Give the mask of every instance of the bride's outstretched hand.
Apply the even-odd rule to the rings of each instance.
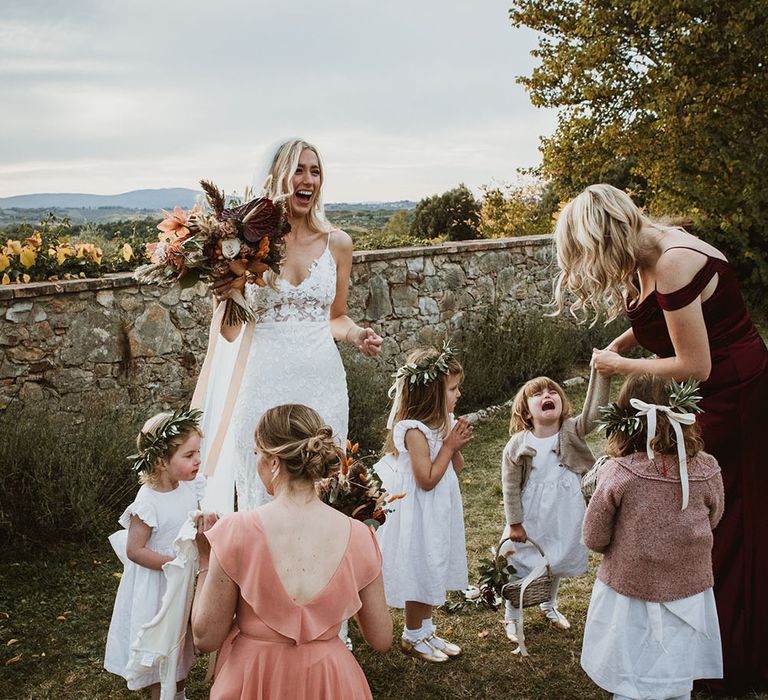
[[[381,349],[383,339],[370,328],[364,328],[362,333],[357,343],[356,344],[360,352],[367,357],[374,357],[378,355]]]

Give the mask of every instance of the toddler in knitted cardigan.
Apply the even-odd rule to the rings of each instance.
[[[505,540],[500,549],[515,569],[515,577],[521,579],[535,577],[536,567],[541,564],[541,557],[529,537],[543,549],[553,574],[549,600],[540,606],[549,621],[555,628],[570,629],[570,623],[557,607],[558,590],[561,577],[576,576],[587,572],[587,549],[581,541],[581,530],[585,509],[581,488],[581,477],[594,463],[595,459],[586,441],[586,435],[596,427],[599,407],[608,402],[611,378],[598,374],[593,367],[582,413],[573,417],[567,396],[558,383],[547,377],[538,377],[525,383],[514,398],[510,426],[511,437],[503,452],[501,476],[506,525],[502,536]],[[506,636],[525,654],[522,610],[506,601],[504,623]]]
[[[696,395],[682,387],[650,375],[634,375],[625,381],[616,404],[604,416],[610,458],[601,468],[596,489],[585,515],[583,535],[587,547],[604,555],[591,596],[584,633],[581,664],[594,683],[614,694],[614,699],[689,699],[694,678],[722,678],[722,652],[714,596],[711,558],[712,530],[721,518],[724,502],[723,483],[717,460],[702,451],[703,444],[695,421]]]

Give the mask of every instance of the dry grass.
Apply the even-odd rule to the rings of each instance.
[[[0,699],[60,700],[135,697],[118,678],[100,669],[105,639],[118,579],[118,562],[101,535],[87,546],[59,545],[49,551],[3,552],[0,572]],[[514,656],[500,624],[501,614],[477,608],[453,614],[438,610],[435,617],[441,631],[464,647],[465,655],[443,665],[430,665],[403,656],[396,647],[383,657],[371,651],[353,631],[357,657],[378,700],[428,700],[464,698],[538,700],[550,699],[591,700],[608,697],[585,676],[579,664],[583,625],[597,561],[593,558],[589,575],[565,581],[561,589],[561,609],[573,624],[567,633],[551,628],[535,610],[527,616],[526,635],[531,657],[524,659]],[[467,467],[461,476],[464,498],[470,578],[475,575],[478,560],[498,538],[503,521],[499,475],[500,454],[506,439],[506,416],[499,416],[478,428],[475,440],[465,452]],[[204,682],[205,660],[199,659],[189,678],[188,696],[194,700],[208,696]],[[397,635],[403,623],[399,612],[395,615]],[[582,392],[574,392],[574,405],[580,405]],[[2,666],[18,654],[19,661]],[[751,696],[768,700],[767,694]],[[7,646],[11,638],[19,641]]]

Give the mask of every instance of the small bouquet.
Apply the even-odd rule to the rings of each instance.
[[[252,198],[242,205],[226,208],[226,195],[211,182],[203,180],[200,183],[206,198],[206,206],[197,205],[187,212],[178,206],[170,213],[163,210],[166,218],[157,225],[159,242],[147,244],[147,251],[151,262],[136,269],[134,276],[139,282],[169,286],[177,283],[183,288],[191,287],[200,280],[211,283],[233,274],[238,275],[249,274],[251,280],[264,287],[263,273],[269,268],[277,275],[284,250],[284,237],[290,229],[282,203],[265,198]],[[241,294],[227,300],[224,318],[224,324],[235,325],[249,321],[254,317]]]
[[[376,529],[385,522],[387,513],[393,511],[388,505],[405,496],[405,494],[389,495],[383,488],[379,478],[361,459],[354,457],[360,447],[357,443],[353,445],[347,440],[347,455],[338,471],[316,483],[316,489],[321,500],[335,509]]]

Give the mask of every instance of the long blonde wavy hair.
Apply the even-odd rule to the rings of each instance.
[[[561,271],[555,281],[554,298],[557,315],[565,306],[565,294],[569,291],[577,297],[568,307],[573,315],[585,319],[594,311],[596,319],[604,311],[609,322],[622,313],[625,301],[632,302],[639,298],[640,292],[636,279],[638,254],[641,249],[640,230],[651,222],[640,210],[626,193],[608,184],[596,184],[588,187],[565,206],[559,215],[555,231],[558,265]]]
[[[309,149],[316,155],[320,169],[320,187],[317,193],[312,207],[308,215],[308,222],[313,231],[320,232],[329,232],[333,228],[326,216],[322,199],[322,190],[324,182],[324,167],[323,160],[317,148],[313,145],[301,139],[291,139],[281,144],[276,150],[267,176],[263,185],[263,195],[273,200],[281,200],[286,199],[293,195],[294,191],[291,180],[297,169],[301,154],[304,149]]]

